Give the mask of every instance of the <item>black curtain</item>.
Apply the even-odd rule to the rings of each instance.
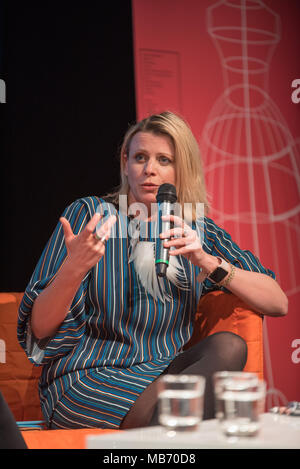
[[[118,152],[123,136],[129,124],[135,121],[134,78],[131,1],[125,0],[104,2],[22,1],[6,0],[0,10],[1,19],[0,48],[2,55],[0,77],[6,82],[6,104],[0,104],[1,117],[1,193],[2,197],[1,252],[2,263],[0,285],[0,291],[23,291],[27,284],[38,259],[64,208],[77,198],[89,195],[103,195],[119,184],[119,169]]]

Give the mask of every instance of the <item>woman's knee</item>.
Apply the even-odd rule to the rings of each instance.
[[[232,332],[226,331],[222,331],[213,334],[209,336],[211,345],[214,349],[214,353],[216,353],[224,362],[223,366],[226,366],[226,369],[231,370],[242,370],[246,364],[247,358],[247,344],[245,340],[240,336]]]

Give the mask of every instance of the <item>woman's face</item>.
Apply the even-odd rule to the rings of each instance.
[[[175,151],[171,138],[165,135],[159,135],[148,132],[139,132],[132,137],[129,149],[129,154],[124,156],[125,161],[124,172],[128,179],[129,186],[130,186],[128,203],[139,202],[145,204],[148,210],[150,216],[151,204],[156,202],[156,196],[159,186],[164,183],[176,184],[175,157]]]

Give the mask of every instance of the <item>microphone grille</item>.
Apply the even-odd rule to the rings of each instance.
[[[157,202],[161,202],[166,201],[173,203],[177,202],[177,198],[176,189],[174,185],[167,183],[160,185],[157,193],[156,198]]]

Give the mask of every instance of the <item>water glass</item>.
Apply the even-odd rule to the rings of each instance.
[[[258,379],[257,375],[253,373],[239,372],[218,372],[214,374],[214,385],[216,409],[216,416],[225,435],[230,436],[253,436],[257,434],[260,428],[260,415],[264,412],[264,407],[266,388],[265,382]]]
[[[170,375],[162,376],[158,381],[159,422],[170,435],[175,432],[196,431],[202,419],[203,411],[203,400],[205,385],[205,377],[197,375]]]

